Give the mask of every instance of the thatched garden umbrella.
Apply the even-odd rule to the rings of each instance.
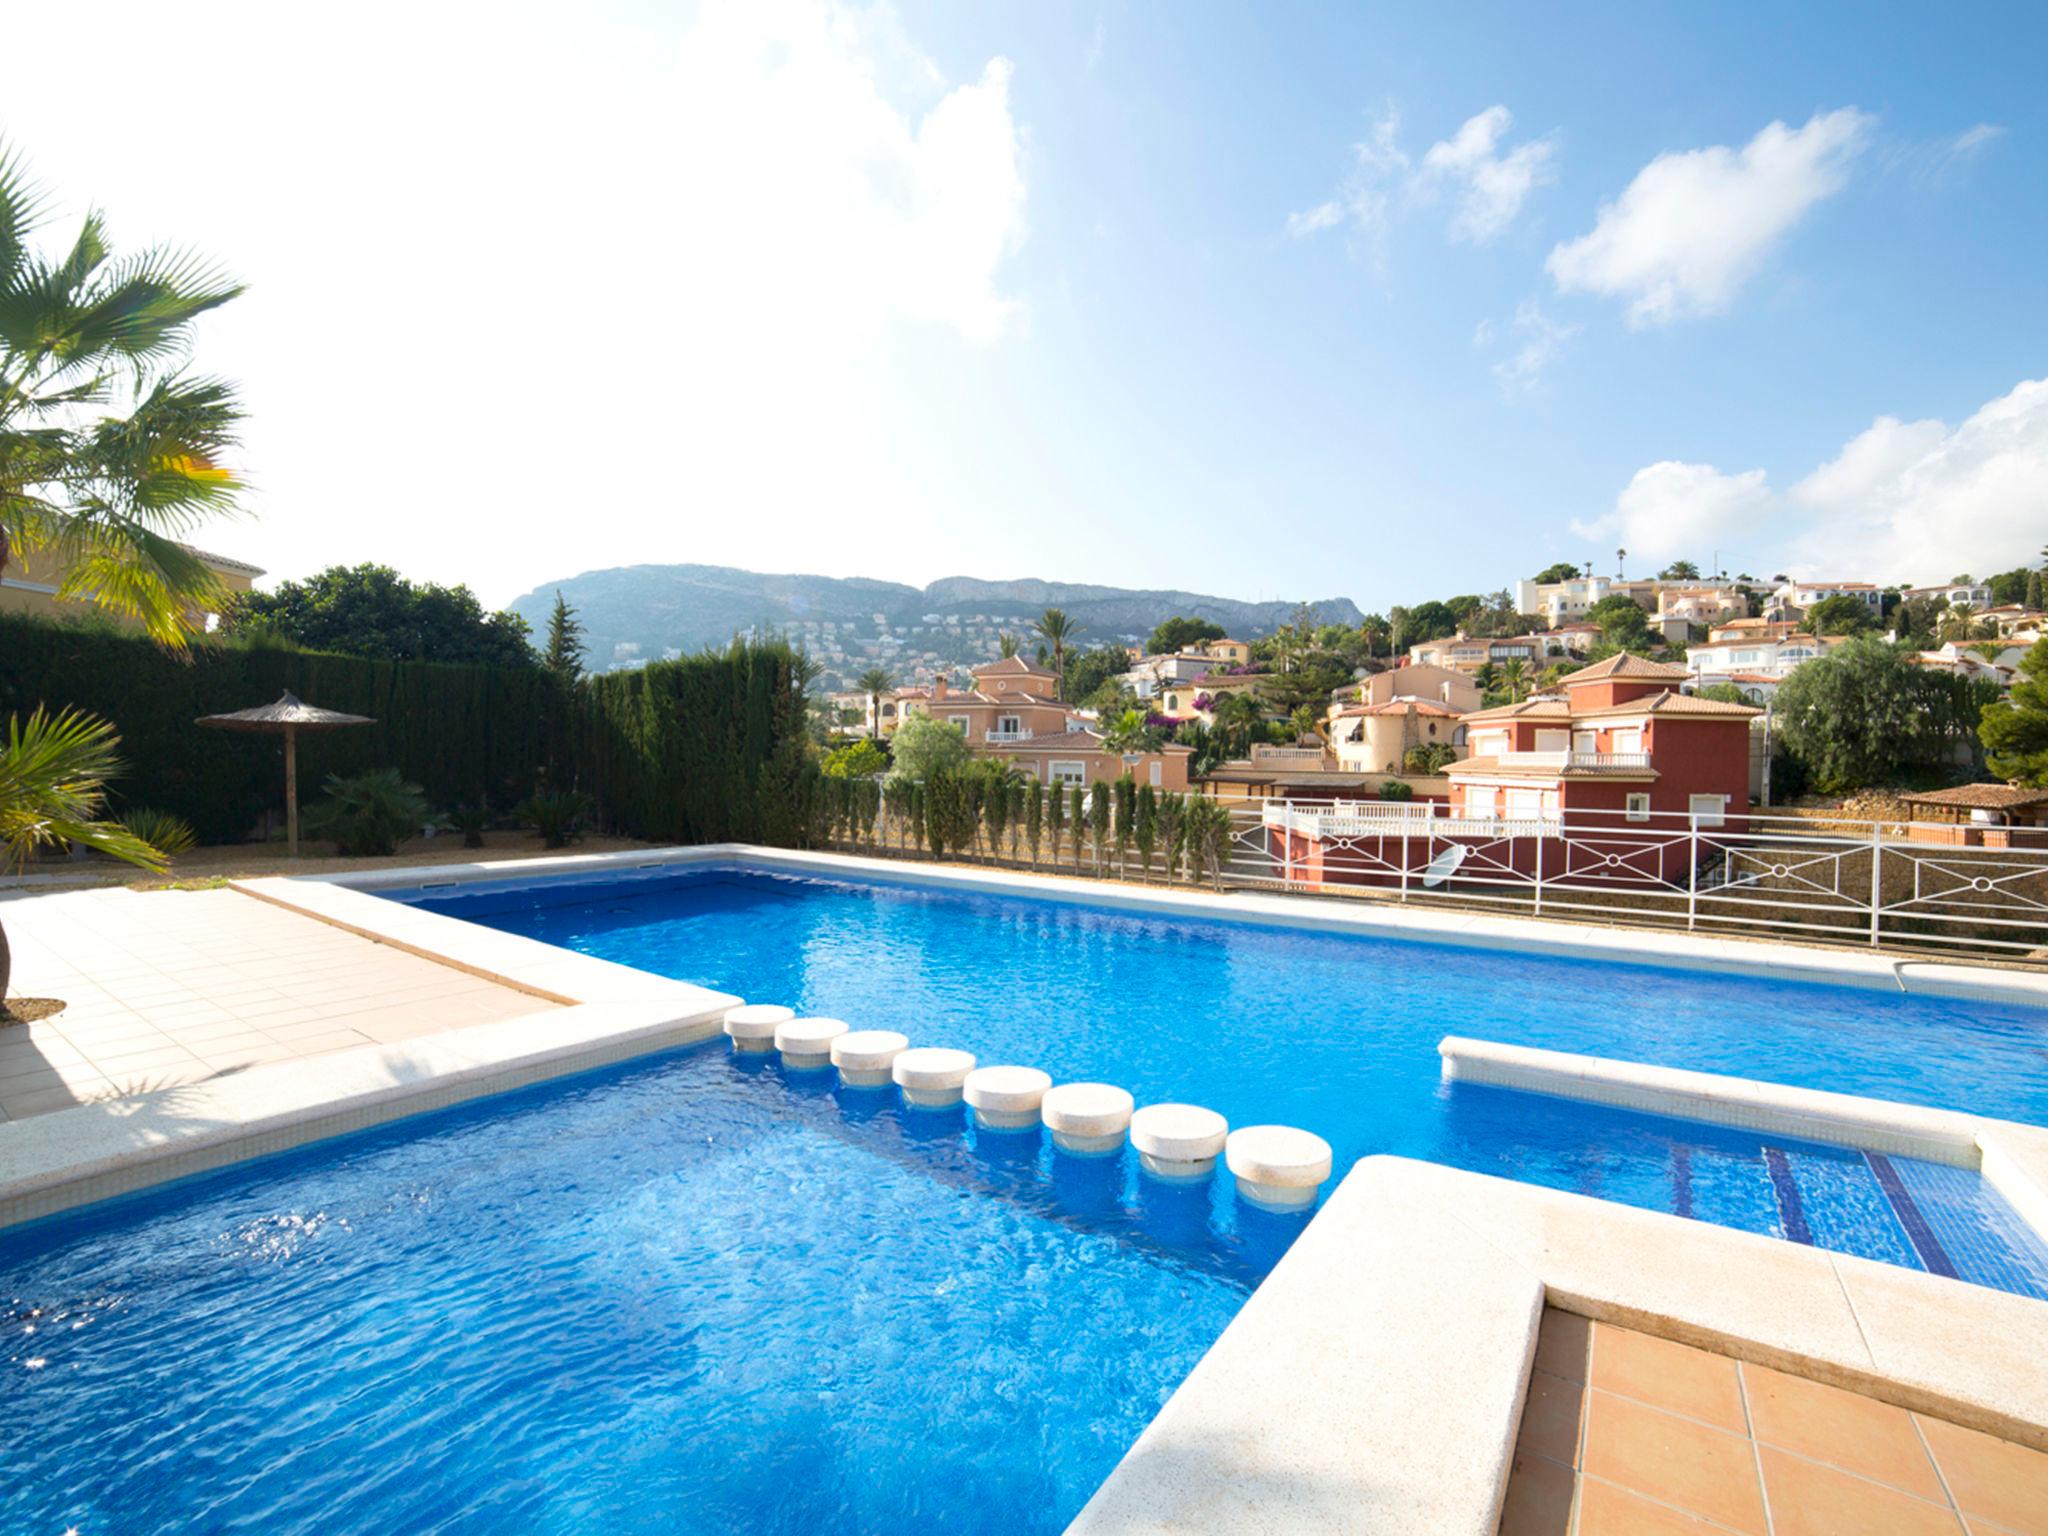
[[[288,690],[275,703],[236,712],[202,717],[196,723],[227,729],[257,732],[282,732],[284,747],[289,856],[298,857],[299,828],[296,777],[296,734],[301,730],[319,730],[374,723],[373,719],[306,705]]]

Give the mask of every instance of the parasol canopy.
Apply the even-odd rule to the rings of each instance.
[[[319,730],[375,723],[372,718],[307,705],[287,690],[274,703],[234,712],[199,717],[199,725],[249,732],[276,732],[284,736],[289,856],[298,856],[298,802],[296,782],[296,735],[301,730]]]

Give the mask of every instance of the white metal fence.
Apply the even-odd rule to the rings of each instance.
[[[1684,927],[1688,931],[1740,931],[2048,960],[2048,833],[1994,826],[1830,821],[1776,813],[1731,810],[1716,818],[1683,814],[1572,810],[1535,817],[1453,818],[1443,806],[1394,802],[1270,799],[1236,805],[1224,882],[1238,886],[1498,908],[1541,915]]]
[[[1149,850],[1111,831],[1100,841],[1069,816],[1034,840],[1013,820],[998,833],[984,825],[965,849],[947,848],[946,859],[1138,882],[1279,890],[1325,897],[1441,905],[1559,918],[1835,942],[2048,963],[2048,831],[1995,826],[1885,823],[1730,809],[1717,815],[1573,810],[1530,815],[1452,817],[1440,803],[1271,798],[1211,803],[1227,811],[1227,835],[1176,846],[1157,839]],[[830,844],[866,854],[929,858],[917,823],[885,808],[865,831],[834,833]]]

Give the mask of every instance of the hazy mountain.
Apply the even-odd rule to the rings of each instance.
[[[1016,633],[1046,607],[1060,606],[1082,626],[1082,644],[1141,638],[1163,619],[1178,615],[1209,618],[1243,639],[1268,633],[1292,617],[1294,601],[1256,603],[1182,591],[1139,590],[1038,580],[987,581],[965,577],[948,577],[922,588],[880,580],[755,572],[703,565],[640,565],[588,572],[544,584],[510,603],[541,638],[558,589],[584,622],[592,669],[724,642],[740,631],[787,631],[843,676],[879,660],[908,679],[928,652],[951,664],[994,655],[994,636],[1005,628]],[[1356,624],[1362,614],[1348,598],[1315,600],[1321,622]]]

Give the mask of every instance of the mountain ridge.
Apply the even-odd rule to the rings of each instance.
[[[583,623],[593,671],[725,642],[738,632],[790,632],[839,677],[868,665],[903,661],[912,675],[993,655],[998,633],[1017,630],[1047,607],[1063,607],[1081,628],[1081,644],[1139,640],[1161,621],[1174,615],[1210,619],[1240,638],[1257,638],[1292,618],[1297,602],[1254,602],[1176,589],[1139,589],[1029,577],[1000,580],[950,575],[921,587],[876,578],[757,572],[735,567],[680,564],[606,567],[539,585],[508,603],[542,637],[558,589]],[[1363,617],[1350,598],[1311,600],[1321,622],[1355,624]]]

